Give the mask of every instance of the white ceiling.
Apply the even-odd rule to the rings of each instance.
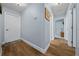
[[[55,17],[61,17],[65,15],[69,4],[68,3],[64,3],[59,5],[57,5],[54,3],[47,3],[47,4],[50,8],[51,9],[54,16]],[[23,11],[26,7],[28,4],[24,3],[25,4],[21,4],[24,6],[19,6],[15,3],[2,3],[2,5],[6,7],[16,11],[19,12]]]
[[[66,16],[65,15],[69,4],[67,3],[58,4],[58,5],[54,3],[49,3],[46,5],[48,5],[52,12],[55,18],[60,17]]]
[[[23,3],[20,4],[24,6],[18,6],[18,4],[14,3],[2,3],[2,6],[4,6],[13,10],[18,11],[16,12],[21,12],[22,11],[26,8],[27,4]]]

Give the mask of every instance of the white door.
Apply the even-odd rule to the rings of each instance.
[[[5,42],[9,42],[14,41],[20,38],[20,17],[15,14],[7,12],[5,12],[5,21],[4,19],[5,25],[4,23],[5,27],[4,29],[5,35]]]

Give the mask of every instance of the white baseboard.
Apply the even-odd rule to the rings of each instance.
[[[41,48],[38,46],[24,39],[21,39],[32,47],[36,49],[42,53],[45,53],[47,51],[48,47],[44,48],[46,49]]]
[[[2,45],[6,43],[7,42],[2,42]]]
[[[25,43],[29,44],[29,45],[42,53],[45,53],[49,47],[50,44],[48,44],[48,46],[44,49],[28,41],[22,38],[19,39],[23,40]],[[2,42],[2,44],[8,43],[6,42]]]
[[[60,38],[64,39],[64,37],[56,37],[54,38],[59,38],[62,39]]]
[[[19,38],[11,41],[9,41],[5,42],[5,41],[1,43],[2,45],[6,43],[15,41],[21,39]]]
[[[71,41],[68,41],[68,46],[72,47]]]

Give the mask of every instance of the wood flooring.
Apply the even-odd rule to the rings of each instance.
[[[49,48],[45,54],[49,56],[53,56],[51,55],[58,56],[74,56],[75,54],[75,48],[70,47],[67,45],[67,41],[65,41],[62,39],[56,39],[52,41],[51,42],[50,47]]]
[[[27,44],[21,40],[18,40],[16,41],[4,44],[2,47],[3,52],[2,53],[3,56],[35,56],[33,55],[37,56],[40,55],[38,56],[44,55],[38,51]]]
[[[60,41],[56,39],[56,40],[51,41],[50,47],[48,49],[46,53],[44,53],[44,54],[38,51],[30,46],[26,43],[21,40],[17,40],[17,41],[7,43],[3,45],[2,46],[2,56],[74,56],[75,54],[75,48],[70,47],[66,44],[63,42],[63,40]]]

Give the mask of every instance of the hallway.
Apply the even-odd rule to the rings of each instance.
[[[10,3],[12,4],[6,3],[1,3],[0,8],[1,6],[0,23],[0,45],[3,47],[0,47],[2,52],[1,55],[16,56],[21,56],[19,55],[26,56],[44,56],[42,55],[49,56],[70,56],[75,55],[75,48],[73,48],[72,49],[72,44],[73,46],[74,47],[76,47],[78,42],[75,40],[77,39],[76,37],[77,35],[76,30],[75,26],[76,28],[76,12],[77,12],[76,10],[77,6],[75,4],[67,3],[68,4],[64,3],[55,5],[52,3],[53,4],[47,3],[36,3],[38,4],[34,3],[33,4],[31,3],[22,3],[24,4],[18,3],[20,4],[16,3]],[[62,39],[55,39],[57,38],[62,38],[67,39],[67,41],[65,41]],[[50,41],[53,37],[54,40],[51,41],[51,44]],[[43,52],[45,52],[46,50],[46,53],[40,53]],[[67,42],[68,41],[68,45],[66,44]],[[50,44],[50,46],[48,45]],[[48,51],[47,49],[48,47]],[[40,52],[38,51],[42,51]],[[72,12],[74,13],[71,13]],[[20,39],[22,40],[19,40]],[[7,43],[8,42],[10,43]],[[73,44],[72,43],[73,41]]]

